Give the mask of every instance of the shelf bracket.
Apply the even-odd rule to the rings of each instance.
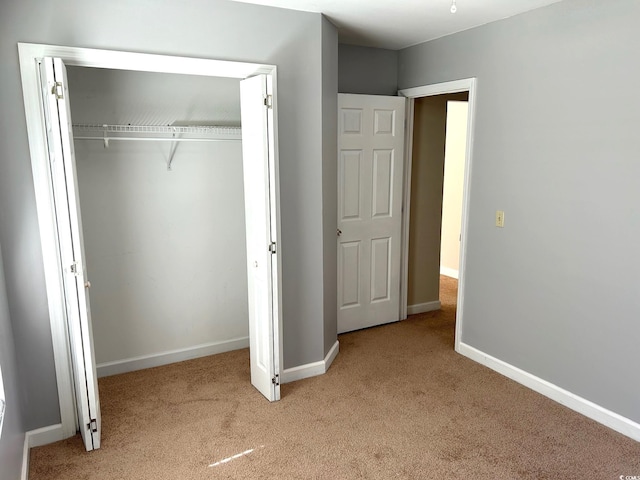
[[[172,141],[167,164],[167,170],[170,171],[172,170],[172,164],[179,142],[177,141]],[[176,134],[174,132],[172,135],[174,139],[176,138]]]

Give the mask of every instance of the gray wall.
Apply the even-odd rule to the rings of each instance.
[[[323,137],[323,185],[334,185],[335,189],[325,188],[323,192],[323,228],[324,232],[323,245],[324,267],[324,300],[325,324],[324,335],[324,350],[325,356],[337,340],[337,238],[336,234],[337,222],[337,102],[338,76],[338,40],[335,26],[323,17],[322,67],[323,82],[322,107]]]
[[[398,64],[398,51],[344,44],[340,44],[338,48],[338,91],[342,93],[384,95],[397,96],[398,84],[397,70]]]
[[[336,35],[335,30],[322,29],[322,15],[269,8],[220,0],[193,0],[187,4],[166,2],[116,0],[106,3],[95,0],[64,0],[55,4],[44,0],[7,0],[0,8],[0,102],[7,113],[0,120],[0,154],[3,170],[0,180],[0,240],[5,250],[5,274],[18,363],[25,426],[28,430],[60,422],[43,272],[16,46],[19,41],[225,59],[274,64],[278,65],[280,182],[281,193],[284,341],[284,367],[288,368],[321,360],[324,355],[324,333],[334,328],[335,308],[325,316],[324,289],[324,264],[334,268],[335,258],[323,250],[323,199],[336,194],[336,183],[323,184],[323,125],[321,100],[323,93],[322,56],[322,35]]]
[[[0,367],[2,371],[2,382],[4,386],[6,406],[3,426],[0,438],[0,480],[14,480],[20,477],[25,431],[23,427],[19,397],[18,373],[15,359],[12,330],[8,308],[3,270],[2,254],[0,251]]]
[[[638,61],[640,3],[635,0],[600,2],[568,0],[518,16],[400,51],[399,84],[404,88],[470,77],[478,77],[476,123],[472,166],[464,309],[463,342],[630,419],[640,423],[640,384],[637,370],[640,308],[639,255],[640,222],[638,218],[640,165],[638,160],[640,120],[640,90],[619,87],[632,84],[640,78]],[[505,228],[494,228],[495,210],[505,210]]]
[[[242,160],[241,142],[182,142],[176,148],[171,171],[167,171],[166,162],[171,142],[112,142],[106,150],[101,141],[75,140],[75,148],[88,277],[91,282],[90,298],[96,363],[120,361],[208,344],[229,342],[222,350],[238,348],[232,340],[245,339],[247,345],[249,336]]]

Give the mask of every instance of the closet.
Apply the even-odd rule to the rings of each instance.
[[[20,43],[18,48],[52,338],[63,439],[81,431],[86,450],[100,449],[101,425],[97,372],[108,374],[162,364],[250,345],[251,385],[269,401],[279,401],[282,358],[282,323],[280,219],[278,174],[276,66],[270,65],[130,52]],[[195,145],[207,143],[220,149],[197,149]],[[238,90],[239,98],[241,146],[238,142]],[[94,310],[88,298],[95,293]]]
[[[249,346],[249,333],[242,154],[240,122],[240,79],[68,66],[68,73],[77,175],[86,259],[86,273],[90,283],[91,318],[98,376],[120,373]]]

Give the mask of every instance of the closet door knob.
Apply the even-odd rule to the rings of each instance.
[[[91,283],[90,281],[86,281],[84,285],[87,289],[91,288]]]
[[[337,229],[337,236],[341,236],[342,235],[342,231],[339,229]]]

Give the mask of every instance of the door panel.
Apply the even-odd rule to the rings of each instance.
[[[41,79],[49,155],[56,211],[60,258],[63,269],[63,279],[66,307],[78,418],[78,426],[87,451],[100,448],[101,420],[88,290],[89,283],[87,278],[75,163],[68,89],[65,66],[59,58],[44,58],[41,65]]]
[[[340,163],[340,169],[343,180],[341,187],[343,196],[342,211],[341,220],[360,219],[361,204],[360,195],[359,180],[361,176],[361,163],[362,151],[345,151],[341,152]]]
[[[350,307],[359,305],[360,301],[360,290],[359,286],[360,276],[360,242],[345,242],[340,245],[340,252],[339,257],[341,264],[339,269],[342,280],[342,289],[339,296],[340,307]]]
[[[244,185],[249,305],[251,383],[270,401],[280,400],[279,371],[279,328],[277,284],[278,280],[278,249],[270,251],[270,245],[275,244],[277,231],[275,227],[277,206],[276,202],[273,139],[273,123],[272,112],[266,105],[265,100],[270,92],[267,75],[260,75],[240,81]]]
[[[393,150],[376,150],[373,154],[373,190],[372,213],[372,217],[387,217],[391,216],[392,210],[393,179]]]
[[[339,94],[338,177],[338,332],[342,333],[398,320],[400,308],[400,250],[405,98]]]
[[[390,255],[390,248],[391,238],[378,238],[372,240],[371,273],[371,303],[389,300],[390,294],[390,280],[389,275],[390,271],[389,267]]]

